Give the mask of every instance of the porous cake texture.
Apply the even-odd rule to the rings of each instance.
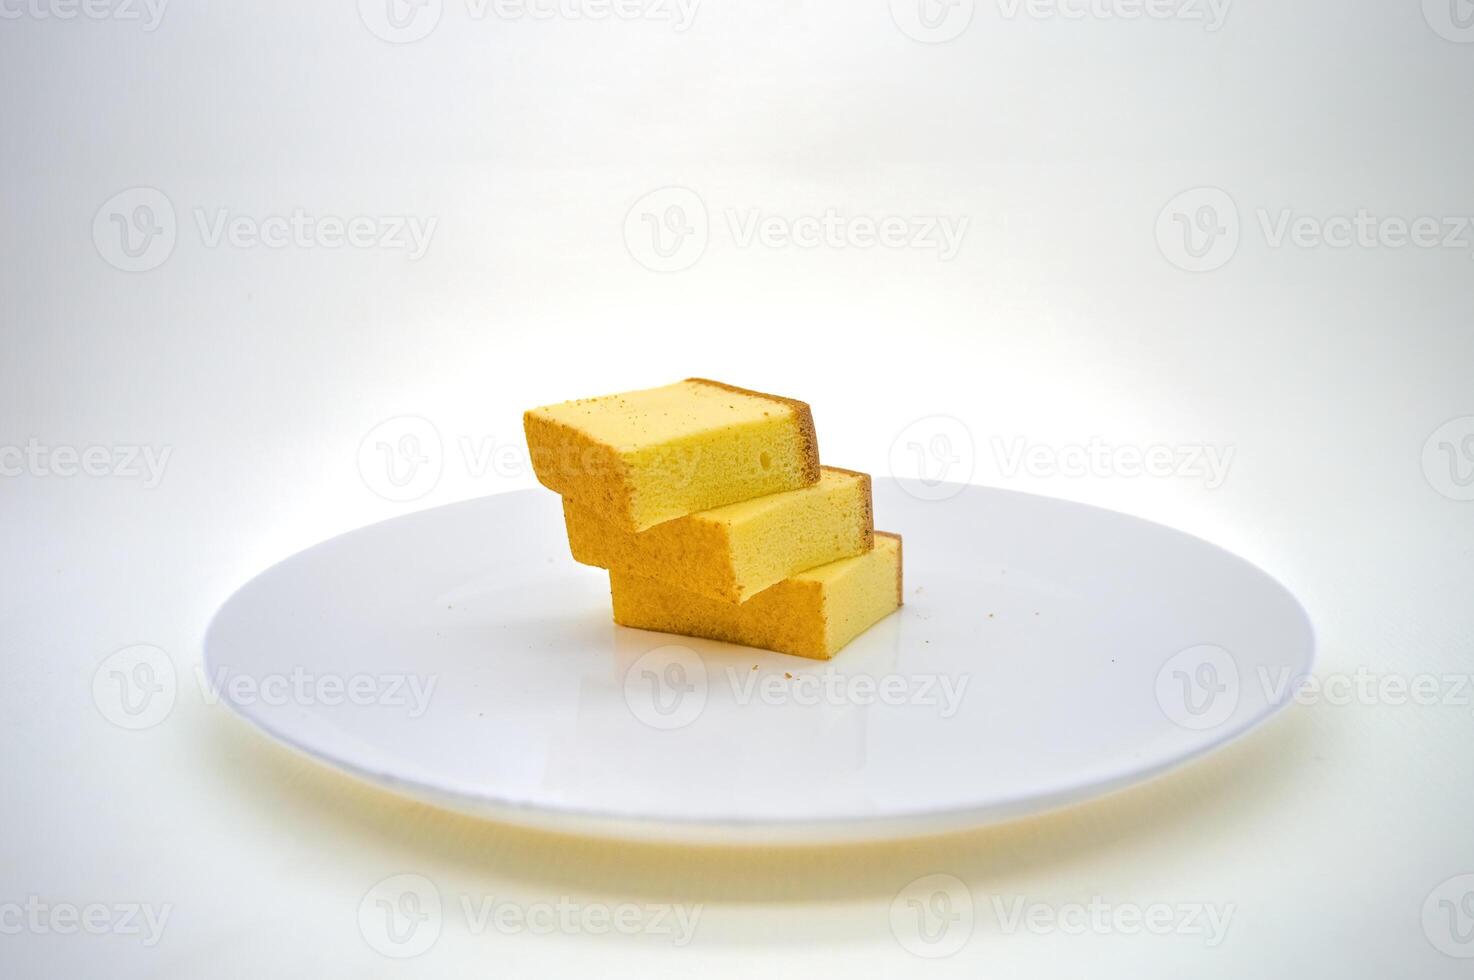
[[[870,476],[832,467],[823,467],[819,482],[809,487],[776,493],[685,516],[633,534],[571,499],[564,500],[566,530],[574,559],[582,563],[656,579],[705,597],[740,604],[782,580],[817,566],[870,551],[874,539]]]
[[[556,404],[527,411],[524,425],[534,470],[541,483],[623,531],[631,534],[690,514],[815,484],[820,480],[819,454],[811,411],[806,403],[699,379],[690,379],[673,385]]]
[[[876,531],[873,549],[861,555],[842,559],[793,576],[739,604],[699,595],[652,578],[611,569],[610,579],[615,623],[630,627],[716,639],[816,659],[829,659],[844,645],[902,604],[902,543],[899,535]]]

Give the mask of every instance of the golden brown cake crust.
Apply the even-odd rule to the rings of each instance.
[[[874,536],[895,539],[897,546],[897,594],[898,606],[904,605],[904,560],[902,536],[893,532],[875,531]]]
[[[816,430],[810,406],[805,402],[795,399],[743,388],[709,379],[692,377],[684,380],[689,383],[703,384],[746,395],[788,404],[794,409],[804,453],[804,485],[813,485],[820,480],[820,464]]]
[[[833,466],[825,464],[822,468],[860,478],[864,488],[864,520],[866,531],[864,542],[866,551],[874,548],[874,537],[873,496],[872,479],[869,474]]]
[[[575,428],[557,420],[538,415],[536,408],[523,413],[524,438],[529,447],[529,456],[535,476],[542,485],[560,494],[566,491],[556,467],[540,466],[539,454],[535,447],[534,430],[540,428],[552,433],[557,433],[567,447],[584,443],[581,462],[588,464],[597,458],[597,462],[589,468],[589,475],[604,476],[601,500],[605,507],[627,511],[631,505],[629,489],[623,481],[614,481],[614,477],[619,468],[613,447],[586,437]]]

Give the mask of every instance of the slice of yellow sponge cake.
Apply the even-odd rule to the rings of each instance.
[[[574,559],[584,564],[612,568],[673,584],[700,595],[728,602],[742,602],[794,574],[870,550],[874,541],[870,476],[823,466],[820,481],[812,486],[756,498],[679,518],[638,533],[629,533],[576,502],[565,499],[564,508],[568,538]]]
[[[561,403],[527,411],[523,422],[534,470],[541,483],[630,533],[692,513],[813,484],[819,481],[818,447],[811,412],[805,403],[696,378],[668,386]]]
[[[701,596],[656,580],[615,570],[610,573],[615,623],[625,626],[721,640],[817,659],[828,659],[847,643],[902,604],[902,541],[898,535],[875,531],[873,549],[861,555],[835,561],[784,580],[739,605]]]

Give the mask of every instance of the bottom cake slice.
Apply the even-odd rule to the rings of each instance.
[[[715,639],[817,659],[828,659],[847,643],[902,604],[902,548],[900,535],[876,531],[871,552],[832,562],[781,581],[739,605],[698,595],[645,577],[615,570],[610,575],[615,623],[625,626]]]

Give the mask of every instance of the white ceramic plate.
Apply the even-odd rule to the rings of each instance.
[[[548,828],[654,839],[824,841],[927,832],[998,820],[1070,803],[1142,780],[1226,742],[1268,718],[1312,668],[1313,636],[1306,614],[1290,594],[1261,570],[1202,540],[1132,517],[1063,501],[992,489],[876,480],[876,512],[882,527],[905,535],[906,605],[826,663],[612,625],[605,573],[570,561],[557,497],[546,491],[521,491],[424,511],[342,535],[289,558],[243,586],[216,615],[206,638],[207,669],[234,710],[281,741],[371,782],[447,807]]]

